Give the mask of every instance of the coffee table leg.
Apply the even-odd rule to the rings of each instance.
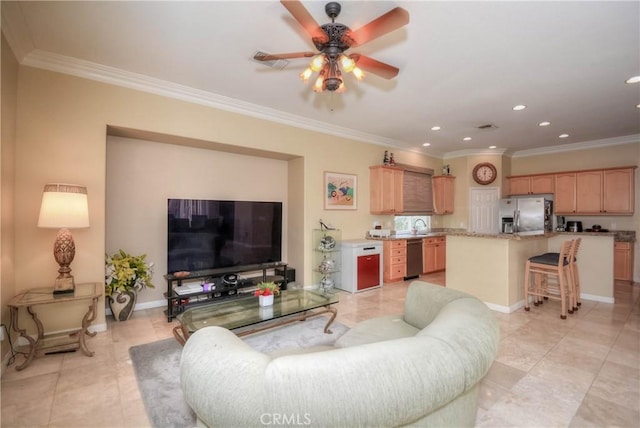
[[[174,336],[181,346],[184,346],[188,337],[185,337],[184,332],[184,331],[181,326],[178,326],[174,327],[173,332]]]
[[[333,333],[329,328],[329,327],[335,319],[337,315],[337,308],[328,307],[326,308],[327,312],[333,313],[332,314],[332,315],[325,326],[324,331],[324,333],[329,334],[333,334]]]

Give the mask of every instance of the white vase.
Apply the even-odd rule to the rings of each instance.
[[[259,298],[259,305],[262,306],[269,306],[273,305],[274,301],[274,295],[267,295],[269,296],[260,295]]]

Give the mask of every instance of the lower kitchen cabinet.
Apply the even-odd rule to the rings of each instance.
[[[406,240],[402,239],[400,240],[392,240],[384,241],[383,246],[383,283],[401,281],[406,275],[407,254],[406,251]]]
[[[614,247],[614,280],[633,281],[633,262],[634,258],[633,243],[629,242],[615,242]]]
[[[423,273],[430,273],[445,270],[446,266],[446,237],[436,237],[423,239]]]

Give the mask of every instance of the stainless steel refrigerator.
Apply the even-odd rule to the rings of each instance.
[[[541,197],[529,197],[502,199],[500,202],[499,211],[500,233],[513,233],[529,235],[536,234],[541,234],[554,229],[553,220],[553,201],[549,198]]]

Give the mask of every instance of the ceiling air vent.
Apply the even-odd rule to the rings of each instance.
[[[497,129],[499,128],[495,125],[493,124],[484,124],[486,125],[481,125],[477,127],[478,129],[483,130],[492,130]]]
[[[284,59],[269,60],[265,61],[261,61],[257,59],[263,57],[271,55],[267,53],[262,51],[256,51],[253,57],[254,61],[272,68],[279,69],[284,69],[289,63],[289,61]]]

